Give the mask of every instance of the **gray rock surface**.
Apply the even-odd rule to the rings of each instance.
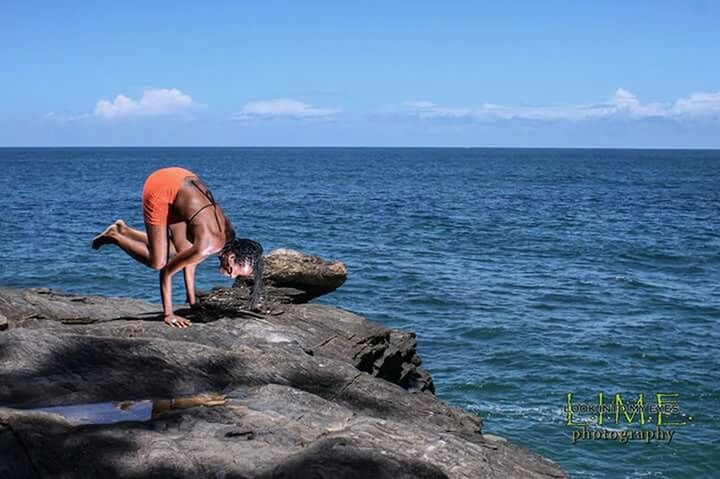
[[[291,249],[281,248],[270,251],[264,258],[263,284],[281,288],[291,288],[305,293],[299,302],[303,302],[333,291],[341,286],[347,278],[347,268],[342,262],[325,260],[317,256],[310,255]],[[239,279],[236,284],[247,286],[251,284],[251,280]]]
[[[480,417],[443,403],[430,392],[431,379],[419,366],[413,334],[388,329],[341,310],[313,304],[291,304],[283,291],[269,291],[263,306],[269,313],[260,315],[232,308],[243,303],[241,288],[215,289],[203,298],[203,307],[185,314],[195,322],[190,329],[171,329],[158,319],[158,306],[132,300],[65,295],[46,290],[0,290],[0,314],[7,316],[9,329],[0,333],[0,477],[357,478],[534,478],[567,477],[556,464],[494,436],[482,436]],[[108,424],[81,424],[61,415],[25,409],[35,407],[140,400],[153,399],[153,413],[146,420]],[[166,401],[204,393],[221,394],[221,402]]]

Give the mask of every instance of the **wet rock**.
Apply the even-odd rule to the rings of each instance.
[[[280,288],[290,288],[304,292],[306,296],[301,301],[308,301],[316,297],[329,293],[340,287],[345,281],[347,277],[347,268],[342,262],[324,260],[318,256],[308,255],[295,250],[282,248],[270,251],[264,258],[263,283]],[[236,285],[250,285],[249,280],[237,280]]]
[[[13,326],[0,334],[0,477],[88,477],[269,478],[320,477],[535,478],[566,477],[557,465],[518,446],[482,434],[480,417],[446,404],[427,391],[413,393],[401,387],[407,366],[419,361],[414,349],[414,334],[390,330],[342,310],[314,304],[282,304],[283,310],[274,316],[248,313],[228,307],[195,311],[195,322],[190,329],[170,329],[152,314],[154,305],[125,301],[24,290],[0,290],[0,310]],[[16,408],[154,399],[152,416],[146,421],[80,426],[58,415]],[[43,317],[28,317],[32,303],[40,306]],[[97,306],[99,319],[94,318],[93,307]],[[227,292],[214,290],[219,297]]]

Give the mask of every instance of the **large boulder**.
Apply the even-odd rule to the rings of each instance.
[[[333,291],[341,286],[347,278],[347,267],[342,262],[324,260],[317,256],[310,255],[291,249],[280,248],[270,251],[264,258],[263,284],[269,285],[280,288],[291,288],[303,292],[296,302],[304,302]],[[239,286],[251,284],[251,280],[239,279],[235,284]]]
[[[171,329],[161,322],[155,305],[128,300],[66,295],[46,290],[0,290],[0,313],[8,318],[9,329],[0,333],[0,477],[57,477],[294,478],[317,477],[360,478],[542,478],[567,476],[554,463],[497,437],[482,434],[480,417],[444,403],[429,392],[401,388],[402,379],[363,371],[354,356],[364,356],[362,344],[352,345],[357,334],[385,352],[396,348],[416,357],[413,346],[399,345],[391,337],[408,333],[390,330],[346,312],[325,306],[285,304],[271,315],[232,310],[229,299],[224,305],[187,312],[195,321],[190,329]],[[110,418],[92,413],[102,406],[116,411]],[[128,413],[150,403],[143,418]],[[68,414],[70,404],[85,414]],[[370,354],[375,363],[386,352]],[[221,299],[223,290],[212,292]]]

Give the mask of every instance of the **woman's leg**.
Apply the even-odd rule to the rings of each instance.
[[[131,235],[122,233],[116,221],[104,231],[93,239],[92,246],[95,249],[99,249],[102,245],[107,244],[114,243],[130,256],[145,265],[157,270],[161,269],[166,263],[168,252],[167,226],[163,225],[154,225],[146,224],[147,235],[145,237],[146,241],[135,240]]]
[[[148,243],[148,238],[146,233],[139,230],[134,229],[127,225],[122,219],[115,220],[115,225],[117,226],[120,233],[133,239],[141,242]]]
[[[149,242],[148,238],[147,233],[141,231],[133,228],[127,225],[122,219],[118,219],[115,223],[118,229],[119,233],[132,239],[138,241],[148,244]],[[174,246],[174,242],[169,244],[170,252],[170,256],[176,255],[179,250]],[[175,235],[173,231],[173,239]]]
[[[93,238],[92,247],[95,249],[99,249],[102,245],[107,244],[116,243],[115,240],[118,234],[121,235],[126,236],[135,241],[138,241],[147,245],[148,243],[148,238],[146,233],[134,229],[128,226],[122,219],[118,219],[107,227],[102,233]]]
[[[114,243],[130,256],[139,262],[149,267],[153,267],[151,263],[151,259],[149,249],[147,244],[139,241],[134,240],[126,236],[119,234],[116,229],[113,237]]]
[[[187,223],[182,222],[172,224],[169,226],[172,233],[172,245],[177,252],[181,252],[192,247],[194,245],[187,239]],[[183,274],[186,291],[186,300],[188,304],[193,305],[196,303],[195,292],[195,274],[197,265],[193,264],[185,267],[183,270]]]
[[[149,253],[149,262],[148,266],[156,270],[160,270],[166,265],[168,257],[168,250],[169,246],[168,241],[168,225],[154,225],[145,223],[148,240],[147,246]]]

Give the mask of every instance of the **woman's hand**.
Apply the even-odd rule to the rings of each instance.
[[[164,322],[171,327],[182,328],[187,328],[191,326],[191,322],[183,317],[174,314],[164,315]]]

